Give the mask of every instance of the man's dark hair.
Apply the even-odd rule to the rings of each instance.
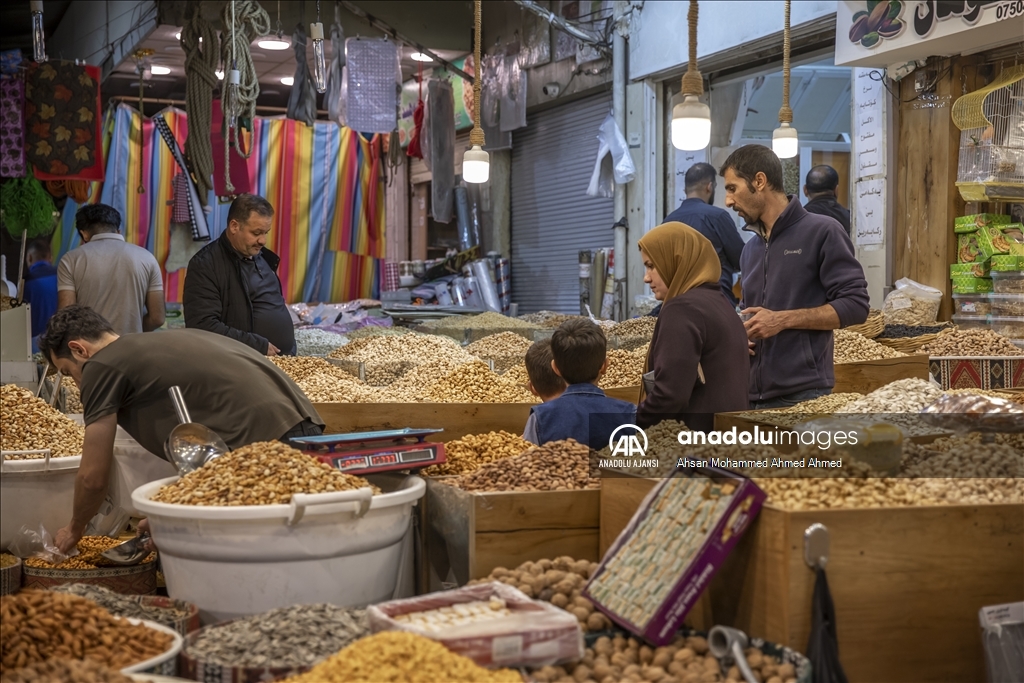
[[[561,324],[555,331],[551,339],[552,353],[556,365],[562,378],[569,384],[589,383],[594,381],[599,377],[601,368],[605,361],[607,344],[604,332],[594,323],[587,319],[573,319]]]
[[[818,165],[811,168],[807,175],[805,184],[808,192],[811,194],[816,194],[826,192],[835,192],[840,182],[839,176],[836,170],[832,167],[828,165]]]
[[[105,333],[113,333],[114,331],[110,323],[97,312],[85,305],[75,304],[59,310],[49,319],[45,332],[39,337],[39,350],[48,361],[54,357],[71,359],[72,355],[68,345],[70,341],[83,340],[94,342],[100,340]]]
[[[51,248],[49,238],[38,238],[29,241],[26,247],[26,255],[34,257],[37,260],[48,260],[51,256]]]
[[[122,218],[119,212],[111,206],[103,204],[84,205],[76,211],[75,222],[76,231],[91,233],[119,232]]]
[[[252,213],[265,217],[274,217],[274,210],[271,204],[263,197],[256,195],[245,193],[236,197],[233,201],[230,207],[227,218],[228,223],[235,219],[240,225],[247,222]]]
[[[543,397],[547,397],[559,394],[565,389],[567,383],[552,370],[551,363],[553,357],[551,339],[543,339],[534,343],[528,350],[525,357],[526,370],[530,381],[536,391]]]
[[[716,180],[717,174],[713,166],[707,163],[699,162],[689,168],[685,174],[685,191],[688,193],[705,188],[708,183]]]
[[[746,181],[750,191],[754,191],[752,181],[758,172],[764,173],[769,188],[779,192],[784,192],[784,181],[781,160],[769,147],[757,144],[748,144],[737,149],[731,153],[722,166],[719,172],[723,177],[730,168],[736,175]]]

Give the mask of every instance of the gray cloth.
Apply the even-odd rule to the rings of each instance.
[[[307,39],[304,27],[301,23],[296,26],[292,39],[296,62],[296,68],[291,92],[289,98],[286,117],[292,119],[301,121],[312,127],[316,118],[316,99],[315,88],[306,61],[306,53]]]
[[[324,94],[324,102],[328,110],[328,119],[344,126],[343,77],[343,68],[345,64],[345,41],[343,29],[337,16],[340,11],[336,5],[336,19],[330,29],[330,41],[332,53],[328,68],[326,90]]]
[[[450,223],[453,216],[453,199],[455,178],[454,167],[454,145],[455,133],[453,92],[450,83],[433,78],[428,85],[428,96],[426,105],[429,110],[428,124],[430,128],[429,140],[432,178],[432,191],[431,212],[434,220],[440,223]]]
[[[120,233],[100,233],[93,236],[90,241],[65,254],[58,265],[58,291],[75,291],[76,303],[90,307],[109,321],[117,334],[142,333],[147,293],[164,290],[160,268],[153,254],[141,247],[127,243]]]

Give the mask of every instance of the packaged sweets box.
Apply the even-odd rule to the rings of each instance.
[[[952,276],[952,292],[958,294],[968,294],[989,293],[993,291],[993,282],[991,278],[967,276]]]
[[[1024,270],[1024,256],[1020,256],[1011,254],[1005,255],[996,255],[991,258],[989,263],[991,271],[1003,272]],[[951,265],[951,275],[954,274]],[[969,266],[974,264],[962,264]],[[966,273],[955,273],[958,274],[968,274]]]
[[[981,228],[971,233],[959,234],[957,238],[957,259],[960,264],[985,262],[995,255],[1024,255],[1024,230],[1019,223],[1004,226]]]
[[[950,277],[964,276],[981,278],[989,276],[991,266],[989,261],[982,262],[950,264]]]
[[[973,232],[982,227],[1004,225],[1011,223],[1011,217],[1007,215],[982,213],[957,217],[954,222],[954,233],[966,233]]]

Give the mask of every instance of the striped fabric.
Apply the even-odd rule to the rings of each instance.
[[[368,141],[357,133],[328,122],[318,122],[312,127],[284,118],[256,118],[253,133],[254,152],[248,161],[254,192],[267,198],[276,210],[268,247],[283,258],[279,270],[287,302],[315,301],[336,302],[379,295],[379,275],[385,254],[384,229],[384,188],[380,168],[381,159],[379,135]],[[173,210],[173,178],[177,166],[150,119],[143,120],[137,111],[124,104],[108,111],[104,127],[106,170],[104,183],[94,183],[90,202],[101,201],[118,209],[123,216],[125,240],[149,249],[163,265],[170,245],[170,227]],[[62,254],[79,244],[73,218],[78,205],[69,199],[53,242],[54,253]],[[211,192],[207,219],[214,239],[225,229],[229,204],[219,204]],[[187,135],[187,118],[183,111],[171,108],[160,112],[182,146]],[[185,270],[165,274],[165,294],[169,302],[181,302]],[[145,193],[138,194],[140,175]],[[144,144],[140,144],[140,121]]]

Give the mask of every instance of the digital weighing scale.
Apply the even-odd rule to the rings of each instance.
[[[444,431],[440,429],[407,429],[402,429],[296,437],[289,440],[306,453],[348,474],[369,474],[399,470],[419,469],[446,462],[443,443],[424,441],[426,436]]]

